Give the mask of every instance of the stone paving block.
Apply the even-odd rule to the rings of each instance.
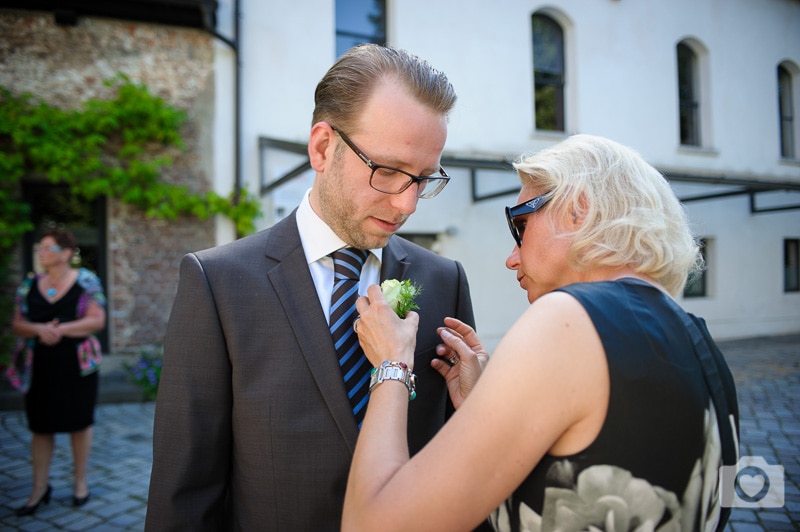
[[[51,525],[43,521],[33,521],[29,522],[24,522],[19,524],[16,530],[23,532],[32,532],[47,531],[51,530]]]
[[[77,532],[86,530],[100,525],[104,523],[104,520],[94,515],[90,514],[84,514],[80,519],[72,522],[64,529]]]
[[[128,529],[140,523],[143,527],[143,516],[132,513],[124,513],[113,517],[113,518],[108,521],[108,523]]]
[[[766,524],[774,525],[783,524],[791,524],[789,517],[785,512],[784,509],[766,509],[759,513],[759,520]]]
[[[765,521],[763,524],[763,530],[770,532],[796,532],[797,530],[796,526],[790,522],[773,522]]]
[[[114,503],[126,500],[130,498],[132,493],[129,485],[121,482],[113,482],[114,486],[104,497],[104,499],[110,502]]]
[[[733,532],[764,532],[765,529],[759,524],[755,523],[728,523],[730,524],[726,527],[726,531],[729,530]]]
[[[59,515],[48,518],[49,521],[61,528],[68,528],[72,526],[77,522],[83,520],[86,514],[82,511],[78,511],[70,509],[71,511],[59,513]],[[38,517],[38,512],[35,516]]]
[[[83,530],[82,532],[106,532],[127,531],[131,529],[126,526],[119,525],[109,522],[103,522],[103,523],[95,527]]]
[[[126,500],[122,500],[112,503],[108,503],[93,511],[94,514],[107,519],[113,517],[123,514],[140,506],[139,502],[128,499]]]
[[[748,509],[738,508],[734,508],[731,513],[730,522],[745,522],[750,523],[757,522],[757,516],[755,511]]]

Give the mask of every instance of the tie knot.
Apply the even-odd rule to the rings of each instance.
[[[334,262],[334,272],[337,277],[343,277],[349,279],[359,279],[363,265],[367,257],[368,251],[354,248],[344,248],[330,254]]]

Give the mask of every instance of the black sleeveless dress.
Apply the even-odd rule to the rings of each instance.
[[[607,417],[596,440],[580,453],[570,456],[545,456],[511,497],[492,514],[491,521],[496,530],[568,530],[701,530],[715,527],[721,516],[718,492],[718,469],[722,465],[720,431],[715,408],[681,310],[669,297],[650,285],[635,279],[623,279],[618,281],[574,284],[560,289],[575,297],[587,311],[603,343],[610,373],[610,394]],[[723,418],[738,428],[733,379],[723,360],[721,380],[734,403]]]
[[[87,428],[94,423],[94,413],[98,389],[98,371],[82,377],[77,356],[77,347],[85,338],[64,338],[57,345],[49,346],[36,342],[33,351],[33,369],[30,389],[25,396],[25,407],[30,431],[37,433],[49,433],[72,432]],[[33,322],[49,322],[56,318],[62,323],[77,320],[80,300],[85,290],[77,280],[61,299],[51,303],[41,294],[34,282],[27,296],[27,318]]]

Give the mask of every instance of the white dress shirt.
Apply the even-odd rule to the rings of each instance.
[[[299,233],[306,258],[326,320],[329,320],[329,313],[334,280],[334,271],[333,260],[329,255],[335,251],[348,246],[312,209],[309,198],[310,188],[305,194],[298,208],[296,216]],[[362,270],[359,285],[359,295],[366,295],[367,287],[372,284],[380,284],[380,269],[382,257],[382,248],[372,249]]]

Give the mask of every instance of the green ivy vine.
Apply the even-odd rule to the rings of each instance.
[[[254,232],[254,220],[261,215],[259,202],[243,189],[238,198],[221,196],[214,192],[194,193],[186,186],[167,183],[160,179],[162,170],[173,164],[172,155],[184,149],[180,128],[187,120],[186,113],[151,94],[145,85],[135,83],[121,73],[104,83],[115,90],[115,98],[107,100],[90,99],[80,109],[64,110],[49,105],[28,94],[15,96],[6,87],[0,87],[0,229],[0,279],[7,280],[13,249],[25,232],[34,229],[29,217],[30,207],[21,200],[19,183],[26,175],[42,175],[53,184],[67,184],[72,193],[88,200],[101,196],[116,198],[141,210],[149,217],[172,219],[187,215],[203,219],[220,213],[233,221],[239,236]],[[0,299],[0,323],[8,324],[14,303],[4,294]],[[0,363],[7,350],[10,338],[1,338]]]

